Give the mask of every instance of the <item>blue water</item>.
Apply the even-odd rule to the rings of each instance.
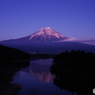
[[[63,89],[64,90],[62,90],[56,86],[54,85],[53,80],[55,76],[50,73],[50,67],[52,64],[52,59],[37,59],[39,60],[35,60],[30,62],[30,66],[25,68],[22,70],[18,72],[17,73],[14,77],[14,79],[13,83],[17,83],[21,85],[22,87],[18,92],[18,94],[16,95],[78,95],[75,93],[73,93]]]

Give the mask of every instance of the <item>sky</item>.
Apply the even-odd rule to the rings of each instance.
[[[37,31],[42,28],[46,27],[50,27],[60,33],[70,38],[75,37],[73,38],[80,39],[95,39],[95,0],[0,0],[0,41],[3,40],[20,38],[21,37],[27,36]]]

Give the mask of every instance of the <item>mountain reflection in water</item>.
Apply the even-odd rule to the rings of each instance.
[[[52,59],[47,59],[49,60],[44,60],[44,63],[43,60],[39,60],[38,62],[38,60],[33,62],[32,60],[31,63],[30,67],[29,67],[25,69],[24,68],[24,72],[25,72],[29,73],[42,81],[47,82],[48,83],[54,79],[54,75],[50,73],[50,66],[52,65],[51,61],[52,63]]]
[[[54,84],[53,80],[55,77],[56,76],[50,73],[50,68],[52,64],[53,59],[37,59],[39,60],[35,60],[30,62],[30,66],[27,67],[22,70],[23,71],[18,72],[16,76],[14,76],[14,80],[13,83],[18,83],[23,86],[22,87],[22,89],[15,95],[78,95],[75,92],[73,93],[63,89],[64,90],[62,90],[56,86]]]

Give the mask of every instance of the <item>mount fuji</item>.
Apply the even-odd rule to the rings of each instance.
[[[69,38],[61,34],[49,27],[44,27],[46,28],[43,28],[32,34],[28,36],[21,38],[17,39],[19,40],[23,40],[24,42],[24,40],[37,41],[57,41],[69,39]]]
[[[95,54],[95,45],[89,45],[85,43],[82,41],[80,41],[74,38],[69,38],[61,34],[49,27],[44,27],[46,28],[43,28],[32,34],[21,38],[15,39],[6,40],[4,41],[0,41],[0,44],[10,47],[14,48],[30,53],[38,53],[36,54],[40,53],[40,54],[42,53],[57,54],[61,52],[63,52],[67,50],[69,51],[74,50],[85,50],[87,52],[94,52]]]

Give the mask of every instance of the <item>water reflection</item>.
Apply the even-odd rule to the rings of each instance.
[[[38,62],[38,60],[33,62],[34,61],[32,61],[30,66],[27,68],[23,70],[23,71],[28,73],[37,78],[44,82],[47,82],[48,83],[54,79],[54,75],[52,73],[51,75],[50,68],[50,67],[52,63],[52,59],[44,60],[44,63],[43,60],[40,59]]]
[[[93,74],[87,73],[89,74],[83,73],[70,72],[69,70],[66,71],[61,68],[57,68],[58,66],[57,65],[54,67],[55,66],[51,67],[51,71],[54,75],[55,73],[55,77],[53,81],[55,86],[60,87],[58,88],[63,89],[73,92],[71,93],[76,92],[77,94],[78,95],[95,95],[93,94],[93,90],[95,87],[95,76],[93,75],[94,73]]]
[[[53,75],[49,72],[44,72],[46,71],[40,72],[36,71],[36,72],[31,69],[29,70],[31,74],[40,79],[41,81],[48,82],[48,83],[53,80],[54,76],[55,75]]]
[[[29,67],[26,68],[19,72],[18,78],[16,78],[14,79],[14,83],[18,83],[22,85],[22,89],[20,90],[19,94],[16,95],[78,95],[75,93],[73,93],[69,91],[62,89],[64,90],[60,90],[57,86],[55,86],[52,80],[56,77],[54,75],[50,73],[50,67],[52,64],[52,59],[40,59],[38,60],[33,61],[29,62],[31,63]]]

